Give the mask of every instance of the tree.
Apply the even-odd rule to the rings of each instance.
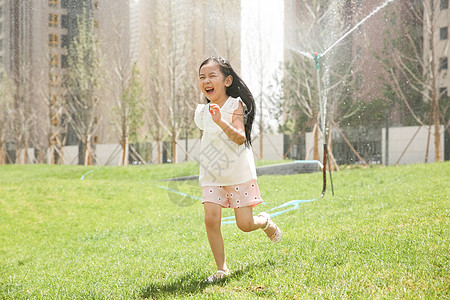
[[[350,45],[346,39],[327,48],[331,41],[337,41],[343,34],[349,30],[350,22],[347,18],[346,10],[348,5],[347,1],[337,2],[332,2],[317,0],[302,0],[296,4],[302,7],[298,10],[291,8],[293,12],[302,11],[302,15],[292,17],[293,27],[297,29],[290,38],[295,43],[287,46],[289,50],[284,69],[283,90],[284,96],[283,111],[281,112],[287,121],[283,129],[292,132],[304,133],[306,129],[312,129],[314,137],[313,158],[319,161],[319,132],[329,127],[320,128],[321,111],[327,110],[327,124],[338,124],[344,119],[356,113],[357,109],[351,95],[351,87],[352,77],[351,68],[353,64],[353,59],[349,50]],[[321,100],[320,95],[326,104],[326,108],[320,105]],[[314,61],[314,54],[317,54],[318,62]],[[321,52],[327,52],[325,56],[321,57]],[[328,148],[333,147],[329,141]]]
[[[314,74],[315,66],[309,59],[299,56],[297,58],[286,62],[284,67],[283,90],[283,105],[279,107],[282,109],[280,113],[284,118],[285,121],[281,129],[285,133],[293,134],[299,132],[305,132],[307,128],[313,129],[315,145],[314,150],[313,159],[319,160],[318,143],[318,134],[319,110],[318,92]]]
[[[188,73],[188,63],[186,57],[186,52],[190,47],[190,43],[187,26],[183,22],[183,16],[189,13],[183,5],[169,2],[156,2],[153,7],[154,13],[153,18],[149,20],[150,34],[148,38],[149,48],[149,54],[148,71],[146,81],[147,92],[146,111],[146,121],[159,147],[163,135],[160,126],[169,137],[172,147],[172,162],[177,163],[177,141],[183,129],[188,128],[190,124],[186,115],[193,109],[189,103],[196,101],[195,97],[191,97],[189,90],[192,86],[192,77]]]
[[[140,73],[136,63],[133,63],[133,55],[132,51],[137,49],[131,49],[127,37],[130,33],[127,26],[119,19],[117,20],[112,20],[112,26],[110,36],[113,40],[111,47],[105,51],[105,57],[111,61],[108,80],[108,90],[114,102],[111,112],[111,125],[122,148],[122,152],[119,164],[125,166],[129,164],[129,159],[130,141],[137,141],[137,130],[143,124],[144,104],[144,91]]]
[[[162,163],[162,142],[164,138],[164,135],[160,125],[162,111],[160,102],[161,102],[164,96],[164,90],[161,78],[159,77],[160,67],[157,62],[160,55],[162,55],[162,51],[158,45],[161,45],[153,39],[159,38],[159,33],[155,28],[151,22],[148,26],[148,31],[150,34],[144,37],[144,42],[145,42],[148,55],[145,56],[145,68],[141,69],[144,76],[144,94],[145,98],[144,105],[144,117],[147,130],[152,140],[156,142],[157,152],[156,163]],[[156,45],[152,45],[154,41]]]
[[[67,164],[64,153],[64,147],[66,143],[67,137],[68,121],[64,98],[66,94],[66,91],[62,83],[62,77],[61,73],[58,69],[61,63],[58,54],[51,54],[48,58],[50,66],[48,76],[50,79],[47,90],[42,89],[42,91],[40,96],[43,100],[45,106],[48,107],[48,112],[46,120],[45,128],[47,139],[46,139],[48,150],[48,164],[57,164],[62,163]]]
[[[135,64],[133,64],[130,76],[123,74],[123,70],[116,69],[116,74],[119,78],[121,85],[121,95],[116,99],[116,103],[113,109],[113,124],[116,130],[119,134],[119,138],[122,149],[121,165],[128,165],[129,147],[129,140],[137,140],[137,129],[142,125],[143,115],[143,87],[141,81],[139,72]]]
[[[6,73],[4,70],[0,70],[0,164],[5,164],[7,161],[7,155],[6,148],[7,138],[10,133],[11,129],[11,123],[10,114],[12,113],[14,101],[14,87],[12,81],[8,78]]]
[[[40,82],[33,80],[31,63],[22,58],[18,63],[18,71],[15,76],[15,96],[14,111],[12,115],[13,120],[13,133],[16,144],[16,163],[28,164],[28,150],[39,135],[37,131],[37,115],[38,111],[34,106],[36,97],[37,99],[36,87]]]
[[[69,46],[67,58],[67,71],[65,79],[65,85],[67,90],[66,105],[70,124],[79,140],[81,152],[79,154],[79,164],[89,165],[93,164],[93,159],[94,151],[92,138],[98,128],[98,120],[96,114],[99,105],[98,98],[96,94],[102,78],[100,69],[101,65],[101,60],[99,47],[95,37],[93,20],[91,15],[84,9],[82,14],[77,18],[77,33],[74,37],[71,45]]]
[[[440,122],[447,123],[448,98],[444,91],[439,90],[439,78],[443,76],[439,59],[445,55],[446,47],[438,47],[439,41],[439,29],[437,25],[439,10],[438,1],[432,0],[430,1],[416,1],[403,3],[402,14],[394,14],[391,18],[392,23],[399,26],[393,26],[394,29],[386,32],[385,46],[380,56],[384,64],[384,68],[386,81],[384,91],[393,94],[392,100],[397,109],[402,109],[409,113],[402,116],[402,125],[409,125],[420,124],[420,126],[429,125],[429,137],[431,133],[431,127],[434,127],[435,161],[441,160],[440,147],[440,131],[439,126]],[[428,154],[424,160],[428,161]],[[429,145],[427,144],[427,154]]]

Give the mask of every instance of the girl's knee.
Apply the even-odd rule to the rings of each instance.
[[[205,224],[207,228],[212,228],[219,227],[220,229],[221,219],[221,207],[216,204],[210,203],[206,202],[208,203],[204,203],[205,214],[204,217]]]
[[[239,220],[241,221],[237,221],[237,223],[236,223],[239,229],[244,232],[249,232],[254,230],[254,227],[253,220]]]
[[[219,217],[213,214],[206,214],[204,219],[206,227],[210,228],[218,226],[220,226],[220,221],[221,223],[220,215]]]

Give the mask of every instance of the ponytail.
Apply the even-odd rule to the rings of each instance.
[[[246,106],[246,110],[244,110],[245,133],[246,137],[245,143],[246,147],[250,147],[252,142],[251,137],[252,126],[254,121],[256,104],[251,92],[243,80],[239,77],[230,64],[226,59],[219,57],[210,57],[201,64],[199,70],[203,66],[211,62],[213,62],[219,65],[222,74],[226,77],[231,75],[233,79],[231,84],[226,90],[227,95],[236,98],[240,97]]]

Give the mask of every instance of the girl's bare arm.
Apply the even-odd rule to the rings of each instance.
[[[246,138],[245,134],[244,115],[242,104],[239,102],[238,108],[234,111],[231,124],[225,121],[221,118],[220,108],[214,104],[210,104],[210,112],[214,121],[225,133],[232,141],[239,145],[241,145],[245,143]]]

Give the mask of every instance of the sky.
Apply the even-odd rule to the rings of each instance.
[[[283,59],[283,30],[284,0],[244,0],[240,2],[242,7],[241,18],[241,25],[242,29],[241,36],[241,67],[242,77],[252,91],[252,94],[259,94],[257,80],[258,67],[254,61],[254,57],[262,53],[264,58],[265,65],[264,66],[266,71],[264,77],[271,81],[273,74],[278,68]]]

